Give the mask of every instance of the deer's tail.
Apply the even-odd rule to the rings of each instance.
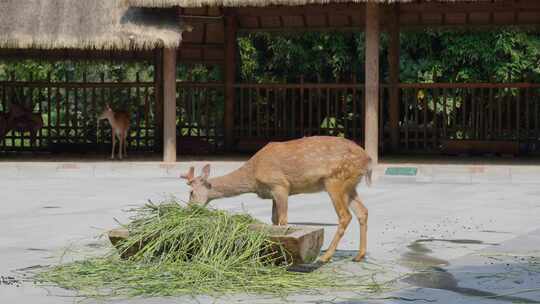
[[[368,161],[367,169],[365,175],[366,184],[369,188],[372,184],[372,178],[373,166],[373,162],[371,158],[369,158]]]

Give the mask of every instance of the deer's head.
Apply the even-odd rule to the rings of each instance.
[[[180,176],[181,178],[186,180],[187,184],[191,187],[189,199],[189,203],[197,203],[205,205],[209,202],[209,193],[212,187],[208,180],[210,172],[210,165],[208,164],[203,167],[200,176],[195,177],[195,170],[192,166],[187,173]]]
[[[101,114],[101,115],[98,116],[98,120],[106,119],[114,117],[114,112],[108,103],[105,106],[105,108]]]

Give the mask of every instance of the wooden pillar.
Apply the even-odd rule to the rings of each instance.
[[[176,157],[177,153],[176,148],[176,60],[177,52],[176,48],[166,48],[163,52],[163,121],[163,139],[163,162],[176,162]]]
[[[400,110],[399,91],[400,75],[400,39],[399,16],[399,4],[393,4],[390,8],[388,16],[389,26],[388,25],[389,43],[388,55],[389,71],[389,82],[390,86],[389,99],[389,121],[391,145],[391,150],[395,152],[399,150],[400,136],[399,122]]]
[[[225,19],[225,69],[224,73],[225,95],[224,123],[225,133],[225,149],[229,151],[234,148],[234,113],[236,96],[234,87],[236,74],[236,49],[237,27],[236,17],[229,12]]]
[[[161,151],[163,146],[163,48],[155,49],[154,56],[154,72],[155,108],[155,122],[154,143],[155,151]]]
[[[369,2],[366,5],[366,17],[365,38],[366,42],[365,75],[365,149],[375,165],[378,161],[379,113],[379,53],[380,35],[379,12],[379,6],[377,3]]]

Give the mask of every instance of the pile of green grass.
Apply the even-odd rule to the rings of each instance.
[[[121,246],[120,251],[126,250],[132,246],[142,244],[142,249],[128,259],[122,259],[113,247],[110,254],[48,268],[36,274],[35,279],[39,282],[47,284],[52,283],[61,287],[78,291],[79,295],[89,297],[114,296],[163,296],[209,294],[213,295],[238,292],[280,294],[323,288],[332,288],[336,281],[319,272],[307,274],[288,272],[286,263],[276,263],[284,259],[285,253],[271,241],[265,231],[249,229],[249,225],[257,222],[252,217],[242,214],[232,214],[195,205],[181,205],[175,201],[158,205],[150,204],[136,210],[131,223],[125,226],[130,232],[130,236]]]

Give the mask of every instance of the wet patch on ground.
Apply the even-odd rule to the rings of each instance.
[[[436,267],[431,267],[423,271],[415,273],[404,278],[403,281],[414,286],[451,291],[466,296],[479,297],[493,300],[516,303],[540,303],[540,301],[530,299],[511,295],[503,295],[472,288],[460,287],[458,285],[458,280],[450,273],[444,269]]]
[[[428,267],[441,266],[445,266],[449,264],[448,261],[435,257],[431,256],[432,250],[427,247],[424,243],[439,242],[445,242],[455,244],[489,245],[499,245],[494,243],[486,243],[480,240],[464,239],[447,239],[427,238],[419,239],[407,246],[408,251],[401,256],[401,264],[412,269],[422,269]]]
[[[441,268],[443,266],[448,266],[450,262],[430,255],[433,251],[424,244],[437,241],[458,244],[478,244],[499,245],[497,244],[485,243],[479,240],[461,239],[439,239],[427,238],[425,239],[419,239],[407,246],[409,250],[401,256],[401,264],[415,271],[414,273],[405,277],[402,281],[411,285],[419,287],[444,290],[454,292],[465,296],[476,297],[497,301],[527,303],[540,303],[540,301],[511,295],[503,295],[478,289],[462,287],[458,286],[458,281],[454,275],[445,269]],[[476,279],[494,276],[498,274],[488,274],[475,277]]]
[[[20,287],[21,285],[21,281],[12,276],[0,276],[0,286],[5,286]]]
[[[103,243],[99,243],[95,242],[93,243],[89,243],[84,246],[91,248],[98,249],[99,249],[107,247],[107,244]]]
[[[41,252],[49,251],[47,249],[37,248],[26,248],[27,251],[43,251]]]
[[[489,245],[493,245],[495,246],[500,244],[494,243],[486,243],[482,241],[478,240],[466,239],[444,239],[430,238],[426,238],[424,239],[420,239],[416,241],[415,242],[415,243],[436,242],[445,242],[457,244],[476,244],[481,245],[479,244]]]
[[[489,233],[500,234],[512,234],[514,233],[503,231],[487,230],[480,230],[479,232]]]

